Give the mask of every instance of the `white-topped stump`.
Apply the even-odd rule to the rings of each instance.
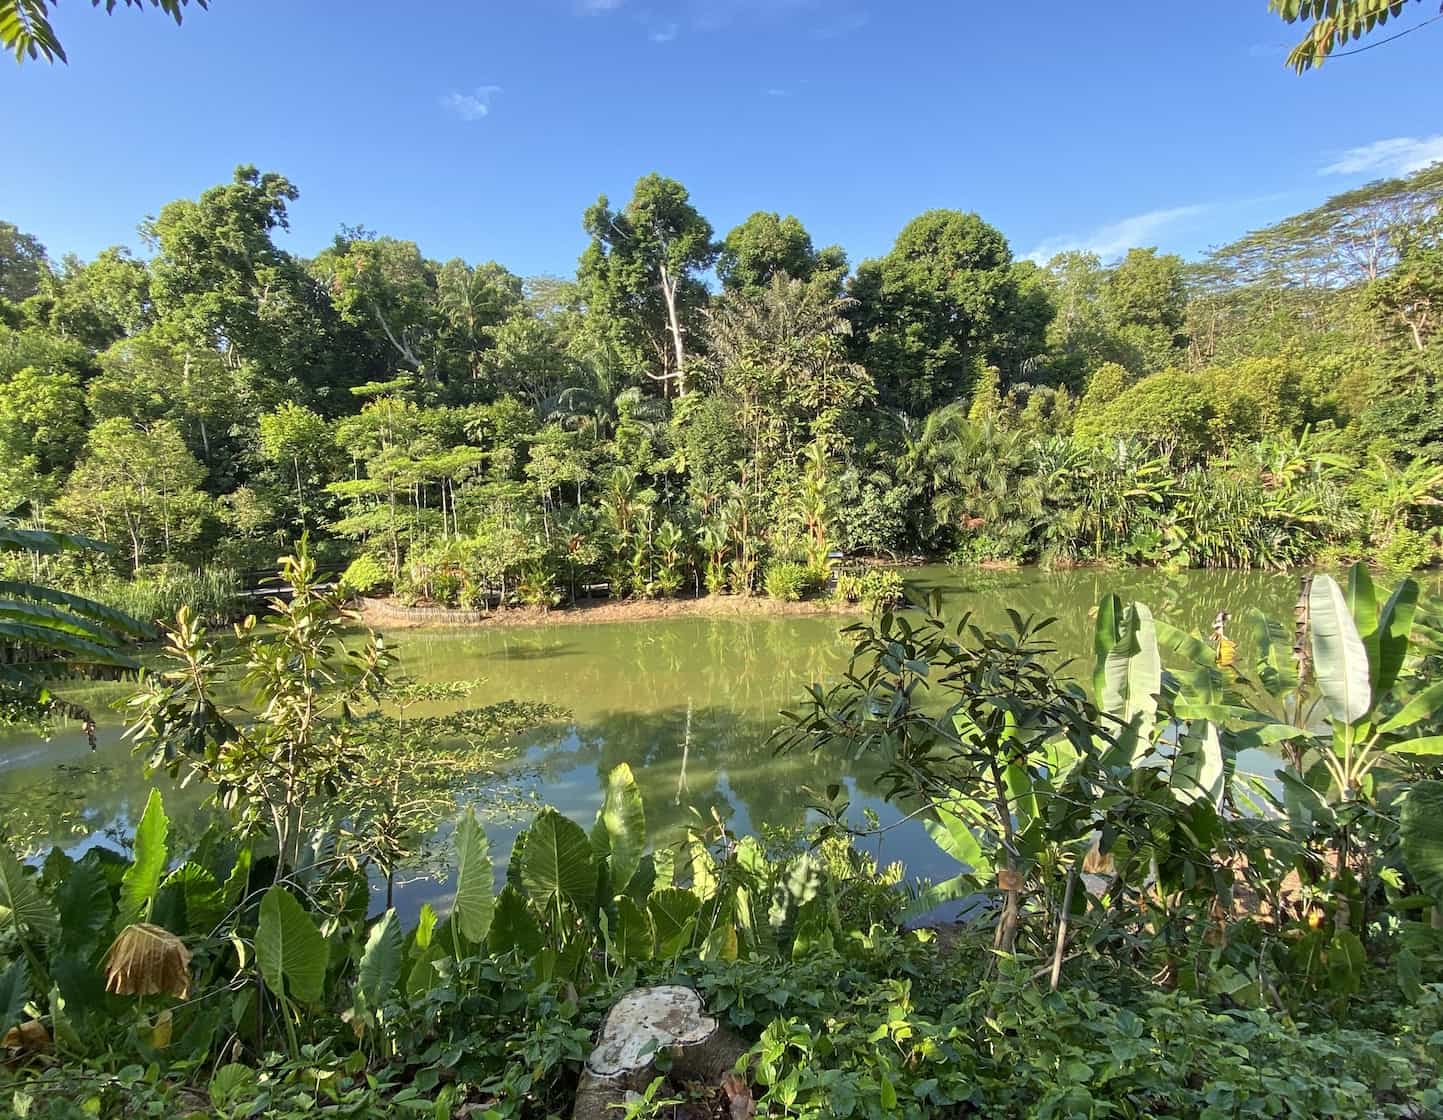
[[[654,1057],[665,1050],[671,1058],[669,1077],[676,1082],[694,1082],[717,1088],[748,1046],[707,1013],[697,992],[684,986],[669,985],[635,990],[622,997],[609,1011],[579,1080],[573,1120],[607,1120],[617,1115],[615,1107],[624,1103],[628,1093],[644,1091],[657,1074]]]

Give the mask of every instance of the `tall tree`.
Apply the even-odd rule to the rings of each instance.
[[[144,231],[157,250],[151,264],[151,292],[157,316],[172,331],[222,354],[230,365],[249,367],[264,398],[277,400],[298,394],[322,396],[367,377],[326,293],[291,255],[274,244],[272,233],[288,228],[287,206],[299,193],[286,177],[242,165],[231,183],[204,191],[198,200],[182,199],[166,205]]]
[[[706,289],[697,275],[712,265],[716,258],[712,227],[694,207],[681,183],[654,173],[640,179],[626,208],[615,212],[604,194],[584,215],[583,225],[592,240],[581,259],[578,276],[589,318],[606,334],[629,348],[643,364],[648,377],[664,386],[675,383],[678,396],[686,393],[689,325],[706,302]]]
[[[40,288],[41,280],[47,269],[47,257],[44,245],[33,235],[22,232],[12,223],[0,221],[0,299],[18,303],[36,294]]]
[[[717,272],[725,291],[757,293],[766,289],[777,274],[808,282],[821,273],[838,294],[847,268],[846,253],[837,245],[817,251],[804,225],[794,216],[782,217],[774,212],[758,211],[728,233],[719,248]]]
[[[1008,374],[1013,355],[1042,353],[1044,342],[1034,310],[1023,303],[1009,245],[1003,235],[975,214],[934,209],[909,222],[886,257],[861,264],[849,288],[855,303],[856,342],[864,365],[874,378],[882,403],[919,415],[968,393],[979,362],[994,361]]]
[[[93,261],[83,262],[72,254],[64,257],[58,272],[47,275],[41,284],[41,292],[27,304],[27,312],[62,337],[74,338],[94,350],[102,350],[121,339],[136,334],[151,321],[150,282],[148,268],[124,247],[105,248]]]
[[[84,457],[71,476],[56,509],[68,523],[84,529],[99,539],[128,541],[134,570],[152,558],[175,559],[199,537],[211,502],[199,489],[206,473],[187,448],[178,430],[168,420],[141,427],[119,416],[99,424],[90,432]]]
[[[311,271],[321,280],[344,321],[374,335],[377,346],[389,349],[393,361],[434,381],[437,377],[437,336],[440,323],[435,265],[423,257],[415,242],[368,235],[363,231],[350,231],[337,236],[333,245],[312,262]]]

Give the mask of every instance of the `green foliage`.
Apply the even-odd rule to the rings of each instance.
[[[15,55],[17,62],[22,62],[27,58],[34,60],[43,55],[46,61],[69,61],[49,20],[46,0],[5,0],[0,5],[0,44]],[[150,5],[170,16],[177,24],[181,23],[184,8],[191,0],[148,0]],[[103,2],[108,13],[121,4],[122,0],[92,0],[92,6],[99,8]],[[144,8],[147,0],[123,0],[125,7]],[[195,0],[196,5],[204,10],[209,0]]]
[[[340,577],[340,589],[349,595],[363,596],[370,595],[385,587],[389,583],[390,575],[379,561],[372,555],[364,553],[350,563]]]
[[[325,939],[293,895],[283,887],[275,886],[266,892],[261,901],[255,948],[257,966],[268,987],[281,999],[312,1003],[319,1001],[323,994],[327,957]]]
[[[494,912],[492,869],[487,839],[472,810],[468,808],[457,824],[455,843],[457,858],[456,889],[452,922],[456,930],[470,942],[477,944],[484,943],[491,926]]]
[[[764,571],[763,580],[764,588],[768,597],[781,602],[798,602],[812,589],[811,575],[806,565],[788,561],[778,561],[768,565]]]
[[[1269,0],[1269,9],[1291,24],[1300,20],[1311,21],[1307,35],[1291,49],[1287,57],[1287,64],[1299,74],[1320,65],[1338,48],[1358,39],[1387,24],[1390,18],[1400,16],[1407,7],[1405,0],[1345,0],[1326,4],[1320,0]]]

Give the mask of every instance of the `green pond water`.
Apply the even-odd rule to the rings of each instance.
[[[845,664],[849,645],[838,633],[854,617],[815,616],[798,618],[728,618],[547,625],[535,628],[403,631],[393,637],[404,672],[427,681],[482,679],[466,706],[511,699],[548,701],[571,712],[567,719],[531,731],[504,753],[493,793],[480,800],[497,863],[503,862],[516,832],[539,804],[549,804],[589,827],[597,809],[603,776],[619,763],[629,762],[642,789],[652,842],[678,836],[696,812],[709,819],[714,809],[737,832],[806,825],[811,794],[839,781],[848,788],[857,820],[870,807],[887,823],[902,816],[876,794],[875,767],[814,753],[777,755],[767,742],[781,709],[794,705],[810,683],[832,680]],[[949,616],[969,612],[982,627],[1005,628],[1007,607],[1059,619],[1051,635],[1080,679],[1090,675],[1092,611],[1108,590],[1147,603],[1161,619],[1204,633],[1219,609],[1238,615],[1257,606],[1279,619],[1290,619],[1297,586],[1294,576],[1259,573],[1101,571],[993,572],[927,567],[906,573],[914,588],[941,591]],[[101,708],[125,697],[124,686],[103,686],[87,694],[101,721],[98,750],[91,752],[79,730],[62,730],[47,742],[15,734],[0,740],[0,824],[33,851],[123,845],[153,785],[121,739],[122,715]],[[884,860],[901,859],[913,875],[939,877],[956,871],[914,822],[872,844]],[[203,831],[206,820],[202,789],[177,789],[160,777],[178,846]],[[399,889],[398,907],[412,914],[425,900],[444,901],[449,894],[444,870],[414,875]],[[1270,772],[1270,758],[1242,759],[1248,769]],[[1245,625],[1234,626],[1246,665]]]

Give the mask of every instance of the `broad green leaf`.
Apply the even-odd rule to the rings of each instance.
[[[1106,685],[1106,659],[1121,638],[1120,621],[1122,614],[1122,604],[1117,594],[1107,594],[1099,603],[1093,635],[1094,667],[1094,695],[1100,704]]]
[[[152,789],[134,838],[133,861],[123,876],[120,889],[119,922],[121,926],[147,920],[168,858],[168,823],[159,789]]]
[[[73,946],[84,945],[104,928],[109,921],[114,910],[109,883],[100,867],[86,859],[74,865],[54,893],[53,900],[58,911],[63,943]]]
[[[646,830],[643,801],[630,765],[623,763],[613,769],[607,777],[604,801],[598,815],[598,824],[604,831],[607,841],[612,882],[617,891],[624,891],[638,868],[646,845]]]
[[[1394,715],[1382,723],[1378,729],[1381,734],[1389,734],[1403,730],[1419,722],[1436,717],[1443,709],[1443,681],[1437,681],[1417,693]]]
[[[545,941],[539,925],[529,909],[525,897],[508,883],[502,890],[496,900],[496,908],[487,948],[495,956],[515,951],[523,958],[528,958],[540,949]]]
[[[648,909],[654,930],[657,955],[663,957],[674,956],[690,945],[696,916],[702,904],[694,893],[677,887],[654,891],[648,900]]]
[[[1259,610],[1253,609],[1247,615],[1257,653],[1257,671],[1260,682],[1271,697],[1281,698],[1298,687],[1297,664],[1293,657],[1292,638],[1280,623],[1270,619]]]
[[[223,899],[227,907],[234,907],[239,904],[248,888],[253,857],[252,847],[248,844],[240,849],[230,873],[227,877],[223,889]]]
[[[57,917],[49,902],[41,895],[34,877],[27,874],[6,845],[0,842],[0,931],[17,927],[25,936],[48,940],[58,932],[59,928]]]
[[[1154,621],[1155,633],[1160,644],[1188,661],[1196,667],[1212,670],[1216,667],[1217,652],[1212,645],[1160,619]]]
[[[1326,707],[1334,720],[1347,724],[1355,723],[1367,716],[1372,704],[1367,650],[1354,622],[1341,589],[1331,575],[1314,576],[1309,597],[1309,613],[1315,673]]]
[[[629,896],[623,895],[617,898],[618,926],[614,945],[624,962],[643,961],[651,959],[654,943],[654,932],[649,912],[643,909]]]
[[[691,872],[691,889],[702,900],[711,899],[715,894],[719,883],[715,859],[704,844],[694,838],[689,845],[689,865]]]
[[[1155,728],[1159,694],[1162,689],[1162,668],[1155,627],[1150,611],[1144,605],[1133,603],[1125,609],[1121,622],[1121,637],[1108,653],[1103,664],[1103,690],[1099,698],[1099,707],[1120,721],[1128,734],[1133,762],[1150,744]]]
[[[22,956],[10,963],[0,975],[0,1037],[3,1037],[7,1030],[19,1023],[26,1003],[29,997],[29,976],[27,962]]]
[[[423,903],[420,911],[414,941],[417,948],[422,949],[428,948],[431,944],[438,919],[437,913],[430,903]]]
[[[520,877],[525,892],[539,908],[548,909],[561,902],[568,902],[585,912],[595,900],[597,875],[592,856],[592,849],[584,830],[574,822],[551,809],[539,815],[528,831]]]
[[[1399,753],[1415,755],[1436,755],[1443,754],[1443,736],[1431,736],[1401,741],[1391,745],[1389,749]]]
[[[468,806],[456,826],[454,842],[458,860],[456,892],[453,907],[454,925],[467,940],[476,945],[484,942],[492,923],[495,905],[493,896],[494,876],[486,834],[477,820],[473,808]]]
[[[1307,833],[1315,822],[1331,827],[1335,819],[1335,813],[1318,791],[1289,771],[1279,770],[1274,773],[1282,785],[1285,811],[1294,828],[1303,833]]]
[[[993,870],[992,862],[984,852],[974,833],[958,815],[937,805],[935,809],[937,820],[924,819],[924,827],[935,843],[952,858],[980,876],[990,875]]]
[[[388,909],[382,919],[373,926],[365,946],[357,971],[357,987],[367,1008],[378,1009],[394,991],[401,972],[404,940],[399,920],[394,909]]]
[[[1358,562],[1349,570],[1346,597],[1348,608],[1358,633],[1362,638],[1370,668],[1370,680],[1378,680],[1379,651],[1378,614],[1376,593],[1373,582],[1365,564]]]
[[[284,887],[274,886],[268,890],[262,899],[255,941],[256,960],[263,978],[272,991],[283,997],[313,1004],[321,999],[328,956],[327,942],[298,901]]]
[[[952,878],[933,885],[922,891],[902,911],[902,919],[909,920],[921,917],[947,903],[964,899],[979,893],[979,883],[972,875],[959,875]]]
[[[1419,586],[1413,579],[1405,579],[1396,588],[1380,613],[1378,627],[1378,659],[1373,677],[1375,696],[1382,697],[1394,687],[1409,652],[1414,618],[1419,597]]]
[[[1222,746],[1216,725],[1210,721],[1190,724],[1187,734],[1180,737],[1172,763],[1169,783],[1176,798],[1186,805],[1205,800],[1216,809],[1221,805],[1225,783],[1225,760]]]
[[[162,906],[166,905],[174,892],[184,901],[185,928],[191,932],[209,935],[224,915],[226,910],[220,886],[213,875],[205,868],[192,861],[187,861],[164,878],[160,886],[159,895]]]

